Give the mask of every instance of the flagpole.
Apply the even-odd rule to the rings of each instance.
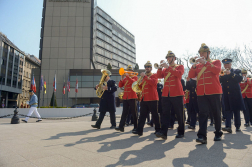
[[[76,86],[75,87],[75,93],[76,103],[77,105],[77,97]],[[76,81],[77,79],[77,73],[76,75]]]

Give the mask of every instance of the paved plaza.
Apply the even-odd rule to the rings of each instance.
[[[204,167],[209,166],[214,167],[231,166],[252,167],[252,143],[251,139],[252,127],[245,128],[241,126],[242,132],[233,132],[233,134],[224,133],[222,141],[216,142],[213,141],[214,135],[214,127],[208,126],[208,144],[204,145],[197,144],[195,141],[198,127],[193,131],[186,128],[185,137],[182,139],[175,139],[176,130],[169,130],[167,140],[162,140],[155,137],[153,128],[147,125],[145,126],[143,136],[139,137],[130,133],[134,126],[129,126],[125,128],[125,132],[121,133],[109,128],[110,126],[109,117],[105,118],[100,130],[92,129],[90,125],[96,123],[91,121],[91,116],[67,120],[44,120],[37,124],[35,119],[29,119],[29,123],[10,124],[11,118],[4,118],[0,119],[0,166],[3,167],[15,166],[20,167],[31,167],[35,166],[42,167],[51,167],[55,166],[64,167],[79,167],[94,167],[137,166],[151,167],[160,166],[200,166]],[[121,118],[117,117],[117,124]]]

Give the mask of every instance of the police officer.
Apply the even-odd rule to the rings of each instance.
[[[245,106],[245,110],[243,110],[245,121],[244,127],[245,125],[245,127],[249,127],[250,126],[249,122],[250,122],[252,126],[252,85],[251,78],[248,78],[247,75],[247,70],[243,69],[242,68],[241,74],[242,72],[243,79],[241,83],[240,84],[242,95]]]
[[[39,119],[35,122],[39,122],[42,121],[41,117],[37,110],[38,100],[37,96],[35,95],[37,94],[34,94],[33,90],[29,90],[29,93],[31,97],[29,102],[30,108],[28,113],[27,116],[31,116],[34,111],[35,113],[38,118]],[[23,121],[22,119],[23,122],[27,123],[29,118],[30,117],[26,117]]]
[[[214,141],[220,141],[222,136],[221,125],[221,105],[220,96],[222,93],[222,89],[219,80],[219,74],[221,71],[221,62],[218,60],[210,60],[210,50],[208,46],[203,42],[199,50],[200,58],[196,58],[196,63],[200,64],[193,64],[189,72],[189,78],[193,78],[197,77],[197,89],[196,87],[199,112],[199,130],[197,136],[196,142],[204,144],[208,143],[207,142],[207,129],[208,115],[212,111],[215,122],[215,134]]]
[[[96,123],[95,125],[90,125],[94,128],[100,129],[101,124],[107,111],[110,113],[110,121],[112,126],[109,128],[114,129],[116,126],[116,121],[115,114],[116,110],[115,99],[115,91],[117,91],[117,86],[115,81],[114,80],[110,80],[110,76],[108,75],[107,75],[104,81],[107,82],[107,85],[103,85],[103,89],[105,90],[101,98],[100,102],[99,111],[100,113],[99,118]],[[95,90],[98,88],[98,85],[96,85]]]
[[[168,60],[169,65],[165,63],[160,66],[157,72],[158,79],[159,78],[164,78],[164,87],[162,95],[162,127],[160,131],[161,132],[156,133],[156,136],[159,137],[163,139],[167,139],[167,135],[171,114],[171,108],[173,107],[175,114],[176,114],[179,126],[178,126],[176,138],[183,138],[184,136],[185,126],[183,100],[184,93],[183,91],[183,87],[181,83],[182,76],[184,72],[184,66],[182,65],[176,65],[174,61],[176,60],[175,54],[171,51],[168,51],[168,53],[166,56],[167,62]],[[163,71],[162,67],[164,67]],[[159,62],[162,63],[163,61]]]
[[[126,75],[125,79],[123,74],[121,77],[121,79],[119,83],[119,87],[124,87],[123,104],[123,111],[121,116],[121,120],[119,126],[114,129],[123,132],[124,132],[124,128],[127,116],[128,116],[129,111],[130,109],[130,112],[133,117],[134,129],[132,130],[136,130],[137,126],[137,115],[136,104],[137,94],[132,89],[132,83],[138,80],[138,77],[136,76],[130,75],[127,73],[125,73],[125,77]],[[128,65],[127,69],[125,70],[134,72],[133,71],[132,65]]]
[[[226,122],[225,120],[226,127],[221,129],[224,131],[228,131],[226,132],[232,133],[231,123],[231,119],[234,114],[234,119],[235,123],[236,131],[241,131],[240,128],[241,123],[240,114],[240,110],[244,110],[245,108],[243,100],[241,93],[241,90],[239,84],[242,80],[241,70],[232,68],[232,60],[227,58],[222,60],[225,70],[223,70],[224,74],[220,76],[220,83],[222,84],[223,96],[224,100],[225,110]]]
[[[160,129],[160,119],[158,113],[158,103],[159,97],[158,99],[157,85],[158,79],[156,75],[151,73],[152,69],[152,65],[148,60],[147,63],[144,65],[145,69],[145,73],[143,72],[141,73],[142,81],[140,81],[139,86],[141,90],[142,88],[142,94],[140,106],[140,114],[138,126],[136,131],[132,131],[133,134],[137,134],[140,136],[142,136],[143,132],[143,128],[145,124],[145,121],[149,112],[149,110],[152,114],[153,123],[155,124],[155,133],[157,133]]]
[[[189,98],[190,98],[187,110],[190,112],[191,118],[190,125],[189,123],[188,129],[193,129],[193,130],[195,129],[197,113],[199,112],[198,108],[197,95],[195,89],[196,91],[196,87],[197,77],[190,79],[189,78],[187,82],[186,83],[186,89],[189,90],[190,94],[189,93]]]

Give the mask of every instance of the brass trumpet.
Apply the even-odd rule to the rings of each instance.
[[[125,75],[127,73],[132,76],[137,76],[138,74],[138,72],[125,71],[124,68],[120,68],[119,71],[120,76],[121,75]]]
[[[198,63],[197,60],[202,59],[204,58],[200,57],[195,58],[193,57],[189,59],[190,64],[193,65]]]
[[[222,69],[220,73],[219,74],[220,76],[224,76],[226,71],[230,71],[229,70],[227,67],[226,69]]]
[[[243,81],[242,79],[241,83],[245,83],[246,81],[246,76],[243,76]]]
[[[163,66],[161,65],[167,64],[169,66],[168,62],[167,62],[163,60],[160,64],[156,63],[154,64],[154,68],[157,69],[161,67]]]

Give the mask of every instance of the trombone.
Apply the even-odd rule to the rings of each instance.
[[[124,68],[120,68],[119,71],[120,76],[121,75],[125,75],[127,73],[132,76],[137,76],[138,74],[138,72],[125,71]]]
[[[156,63],[155,62],[154,67],[155,69],[162,68],[162,65],[167,64],[169,66],[168,62],[163,60],[160,64]]]

